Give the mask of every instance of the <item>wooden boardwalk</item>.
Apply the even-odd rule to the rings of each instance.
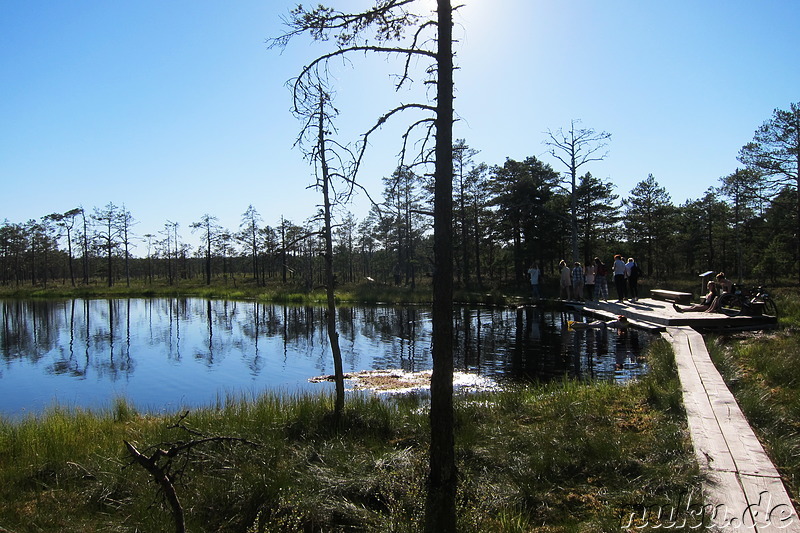
[[[686,409],[688,426],[697,461],[705,475],[704,492],[704,523],[708,530],[761,532],[774,531],[800,532],[800,520],[776,469],[766,453],[711,360],[702,337],[696,330],[733,329],[760,329],[775,327],[777,320],[773,317],[728,317],[722,314],[697,312],[677,313],[669,302],[645,299],[638,302],[626,303],[586,302],[581,306],[584,313],[606,318],[622,315],[627,316],[633,325],[659,331],[673,346]]]
[[[707,515],[711,523],[719,530],[762,531],[800,531],[800,521],[776,469],[763,448],[710,358],[702,336],[691,328],[684,326],[671,327],[662,335],[672,343],[681,384],[689,429],[696,457],[706,479],[703,489]]]
[[[674,310],[671,302],[652,299],[642,299],[636,302],[630,302],[626,300],[622,305],[614,301],[604,302],[589,301],[580,303],[572,302],[567,303],[581,309],[586,313],[606,318],[618,315],[624,315],[630,320],[641,322],[644,327],[663,331],[670,326],[688,326],[701,331],[712,331],[716,329],[767,329],[777,326],[777,318],[765,315],[729,317],[721,313],[689,312],[680,313]]]

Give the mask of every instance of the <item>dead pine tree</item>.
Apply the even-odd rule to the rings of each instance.
[[[285,47],[292,38],[309,34],[315,41],[332,42],[334,49],[318,57],[302,69],[294,85],[314,85],[309,81],[326,69],[330,60],[369,53],[382,54],[400,58],[403,66],[395,86],[396,91],[412,83],[411,68],[418,63],[427,61],[425,83],[435,87],[435,98],[419,103],[399,103],[376,121],[361,138],[353,169],[348,178],[354,182],[371,136],[388,121],[408,112],[414,115],[403,135],[398,167],[434,166],[434,222],[433,323],[430,428],[431,436],[425,527],[426,531],[447,532],[456,530],[455,500],[457,475],[454,450],[453,377],[453,253],[452,248],[453,112],[453,7],[450,0],[438,0],[435,14],[413,13],[412,8],[424,10],[426,2],[415,0],[375,0],[374,6],[360,13],[344,13],[322,5],[309,10],[299,4],[286,19],[287,32],[269,41],[270,46]]]
[[[335,277],[333,265],[333,207],[347,202],[353,190],[354,180],[349,178],[348,169],[352,166],[353,154],[349,149],[329,137],[336,131],[333,122],[337,110],[331,105],[331,92],[326,88],[321,74],[309,79],[300,79],[293,84],[294,114],[305,122],[295,145],[300,147],[314,166],[316,174],[316,181],[311,187],[322,191],[323,200],[321,208],[326,294],[326,324],[334,365],[335,397],[334,417],[338,426],[344,407],[344,378],[342,358],[336,322],[335,287]],[[344,185],[344,191],[337,194],[334,179]]]
[[[334,363],[335,379],[335,417],[338,424],[340,420],[344,405],[344,378],[341,352],[338,340],[339,335],[336,328],[335,287],[335,279],[333,267],[333,251],[331,203],[331,174],[326,155],[326,141],[324,124],[326,95],[320,88],[318,127],[318,158],[322,175],[323,207],[323,235],[325,246],[324,259],[326,288],[327,315],[326,320],[329,339]]]
[[[565,132],[559,128],[555,133],[549,129],[546,133],[549,139],[544,141],[550,155],[561,162],[567,169],[567,176],[568,184],[562,187],[570,196],[570,224],[572,261],[579,261],[578,233],[578,170],[587,163],[605,160],[608,153],[605,149],[612,134],[605,132],[598,132],[591,128],[578,128],[579,120],[571,120],[570,129]]]

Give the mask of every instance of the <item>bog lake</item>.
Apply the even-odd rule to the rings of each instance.
[[[37,300],[0,300],[0,416],[11,420],[40,414],[53,405],[72,408],[108,409],[116,398],[125,398],[142,412],[172,412],[185,408],[214,405],[229,398],[254,397],[266,391],[291,394],[331,391],[331,383],[311,383],[309,378],[334,373],[325,323],[325,308],[316,306],[181,297],[161,298]],[[567,323],[583,318],[574,312],[549,311],[531,307],[456,307],[454,318],[455,369],[499,384],[572,378],[625,382],[647,372],[647,364],[641,356],[652,335],[636,329],[572,331]],[[345,372],[391,369],[414,373],[431,369],[432,322],[429,306],[340,306],[336,315]]]

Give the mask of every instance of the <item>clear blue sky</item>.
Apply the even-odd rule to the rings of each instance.
[[[314,212],[319,195],[306,190],[313,172],[293,145],[300,124],[290,115],[290,94],[285,84],[309,59],[328,49],[298,38],[281,54],[264,43],[283,30],[281,19],[296,2],[281,0],[113,0],[2,0],[0,6],[0,221],[20,222],[80,206],[125,205],[137,220],[136,234],[157,233],[168,219],[179,223],[184,239],[191,240],[189,225],[206,213],[217,216],[221,225],[237,230],[243,213],[251,203],[269,225],[278,225],[281,215],[299,224]],[[738,166],[736,154],[774,110],[800,100],[799,32],[800,2],[778,1],[504,0],[467,0],[457,19],[457,136],[481,152],[477,159],[491,165],[535,155],[563,170],[545,154],[544,131],[568,126],[571,119],[612,135],[607,159],[581,169],[614,183],[623,197],[651,172],[677,203],[697,198]],[[393,103],[411,100],[411,94],[394,94],[389,74],[401,68],[395,60],[357,59],[351,67],[336,65],[341,135],[351,141]],[[378,198],[381,192],[380,178],[392,172],[399,147],[398,129],[389,127],[374,142],[361,182]],[[346,10],[367,6],[368,0],[329,1],[330,5]],[[350,208],[361,219],[368,211],[363,195]]]

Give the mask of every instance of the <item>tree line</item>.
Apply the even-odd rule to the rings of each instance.
[[[572,124],[567,132],[549,132],[551,153],[566,166],[561,173],[535,156],[491,165],[478,160],[479,152],[460,138],[453,143],[453,246],[454,282],[462,288],[487,288],[523,280],[531,261],[552,274],[561,258],[587,264],[596,256],[606,261],[616,253],[635,257],[646,275],[658,280],[720,269],[736,279],[756,279],[769,282],[798,273],[800,225],[797,170],[800,159],[800,107],[793,103],[789,111],[776,110],[738,154],[744,166],[710,186],[702,197],[676,205],[667,190],[651,173],[622,195],[611,181],[577,171],[575,152],[587,161],[603,159],[597,152],[610,136]],[[213,214],[204,214],[186,228],[168,219],[157,234],[136,234],[136,220],[128,208],[111,203],[90,209],[79,207],[18,223],[5,220],[0,227],[0,285],[45,287],[55,282],[74,285],[104,282],[109,285],[136,279],[171,284],[190,277],[234,283],[245,278],[262,285],[272,281],[299,284],[308,288],[324,285],[323,215],[318,213],[299,224],[281,217],[275,225],[267,225],[252,204],[242,213],[239,228],[223,228]],[[369,214],[361,220],[344,210],[332,224],[335,281],[349,283],[370,280],[412,287],[422,278],[430,277],[433,263],[432,222],[433,183],[431,177],[417,174],[407,165],[383,178],[383,190]],[[188,229],[203,243],[193,247],[184,240]],[[134,257],[133,248],[145,250]]]

